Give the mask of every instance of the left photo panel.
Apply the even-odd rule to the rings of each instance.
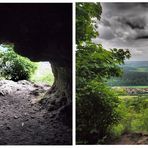
[[[72,3],[0,3],[0,16],[1,20],[0,25],[0,145],[72,145]]]

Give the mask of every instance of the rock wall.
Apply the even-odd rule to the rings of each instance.
[[[19,54],[27,57],[34,61],[49,61],[51,64],[54,76],[55,76],[55,80],[54,84],[52,88],[46,96],[50,95],[51,90],[55,89],[57,90],[52,93],[59,92],[59,98],[65,97],[66,101],[66,105],[71,105],[72,83],[72,4],[68,3],[63,3],[61,4],[57,3],[31,4],[33,3],[28,4],[24,3],[20,4],[18,3],[10,4],[0,3],[0,16],[1,20],[0,25],[0,43],[13,43],[15,47],[15,51]]]

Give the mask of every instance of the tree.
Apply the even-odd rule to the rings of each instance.
[[[102,45],[93,43],[92,38],[98,37],[97,26],[97,20],[99,20],[101,16],[102,9],[100,3],[76,3],[76,42],[77,46],[76,57],[76,102],[77,132],[77,143],[87,143],[92,144],[96,143],[102,139],[108,134],[108,130],[111,126],[119,121],[120,117],[117,111],[116,112],[119,102],[118,98],[116,95],[109,87],[104,84],[106,80],[113,76],[120,76],[122,73],[122,71],[118,65],[123,64],[125,59],[130,57],[130,54],[128,50],[119,49],[113,48],[115,49],[108,50],[104,49]]]

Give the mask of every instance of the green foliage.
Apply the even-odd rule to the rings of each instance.
[[[142,126],[148,133],[148,108],[146,108],[143,112],[142,116],[142,120],[143,122]],[[148,101],[147,102],[148,104]]]
[[[87,43],[85,46],[80,46],[79,44],[79,49],[76,54],[77,66],[77,70],[79,73],[80,71],[78,79],[81,75],[81,77],[88,79],[86,80],[94,78],[100,80],[108,79],[112,76],[119,76],[123,73],[122,72],[119,66],[117,66],[117,64],[124,63],[124,59],[128,57],[129,56],[129,52],[125,51],[124,53],[124,50],[118,59],[117,56],[118,54],[119,56],[118,49],[116,53],[113,53],[115,52],[105,50],[100,44],[96,44],[88,42]],[[120,48],[119,51],[120,53]]]
[[[37,83],[39,82],[44,83],[48,83],[46,84],[52,85],[54,80],[54,78],[53,74],[49,72],[46,72],[42,75],[37,76],[36,74],[33,75],[30,80],[34,82],[38,82]]]
[[[122,133],[131,132],[148,132],[148,108],[148,98],[145,96],[138,96],[129,99],[128,97],[125,99],[121,99],[121,102],[119,106],[118,107],[118,112],[121,116],[122,118],[119,123],[118,125],[114,125],[112,126],[110,131],[112,136],[112,138],[116,138],[120,136]]]
[[[34,73],[37,67],[35,63],[32,62],[28,59],[19,55],[14,52],[13,47],[12,45],[4,45],[2,46],[9,49],[5,51],[0,51],[0,73],[1,77],[4,77],[6,79],[16,81],[21,80],[25,80],[23,79],[27,80],[29,79],[32,73]]]
[[[116,91],[116,92],[119,96],[122,95],[127,95],[125,88],[119,87],[113,87],[112,89]]]
[[[110,131],[111,135],[111,137],[117,138],[121,136],[123,134],[125,127],[121,124],[117,124],[119,125],[113,125]]]
[[[77,45],[76,58],[76,99],[77,109],[76,107],[77,113],[77,143],[83,143],[93,144],[104,139],[108,132],[108,130],[111,126],[119,121],[120,117],[116,109],[117,109],[119,102],[118,98],[114,92],[104,84],[106,80],[113,76],[119,76],[123,73],[118,65],[123,64],[125,59],[130,57],[130,54],[128,50],[119,49],[113,48],[115,49],[108,50],[104,49],[101,44],[94,44],[91,39],[98,35],[96,23],[96,18],[99,19],[102,11],[102,9],[99,3],[77,3],[76,6],[76,34],[76,38],[77,37],[76,41]]]
[[[100,19],[100,17],[102,10],[100,3],[77,3],[76,6],[76,41],[77,45],[78,45],[85,41],[92,41],[90,40],[98,35],[98,32],[96,30],[96,19]]]
[[[107,132],[108,127],[117,122],[120,118],[118,115],[118,114],[115,109],[118,105],[119,103],[116,95],[108,88],[102,83],[92,80],[85,86],[79,90],[79,93],[77,93],[77,119],[77,139],[79,139],[81,141],[86,141],[90,144],[104,137],[108,131]]]
[[[30,80],[37,83],[43,83],[47,84],[52,85],[54,81],[54,77],[52,71],[50,67],[50,64],[47,62],[39,62],[38,65],[38,67],[34,74],[31,76]]]

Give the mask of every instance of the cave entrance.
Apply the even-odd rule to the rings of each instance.
[[[52,86],[52,85],[54,81],[54,76],[52,72],[51,65],[48,61],[37,62],[33,62],[28,59],[21,56],[16,53],[13,48],[13,45],[9,44],[1,44],[0,47],[0,68],[1,66],[0,75],[0,79],[5,79],[17,81],[18,80],[26,80],[37,83],[43,83]]]
[[[50,63],[47,61],[37,62],[33,62],[28,59],[28,58],[18,55],[14,50],[14,45],[10,44],[1,44],[0,47],[0,76],[1,90],[1,94],[3,95],[7,93],[8,95],[12,86],[13,89],[16,85],[19,85],[18,87],[23,87],[25,86],[27,88],[32,87],[33,92],[34,90],[34,95],[37,94],[39,95],[39,91],[42,95],[42,96],[50,89],[53,84],[54,80],[54,75],[53,75]],[[43,99],[41,97],[41,96],[37,98]],[[21,89],[22,88],[17,88],[17,90]],[[43,90],[41,91],[40,89],[42,88]],[[39,101],[39,99],[35,99],[38,101]],[[22,85],[19,84],[24,84]],[[2,89],[5,88],[4,90]]]
[[[1,113],[0,120],[1,129],[0,136],[0,144],[62,144],[71,144],[71,136],[66,136],[71,134],[71,129],[63,122],[65,118],[63,117],[58,118],[60,112],[64,105],[66,105],[67,101],[64,93],[61,97],[61,92],[55,86],[55,82],[54,77],[50,63],[48,61],[40,62],[32,62],[27,58],[21,56],[14,52],[13,45],[9,44],[4,44],[0,46],[0,106],[1,104],[0,115]],[[71,125],[71,121],[66,118],[66,122],[67,120]],[[63,133],[63,128],[68,132]],[[56,68],[53,72],[57,73]],[[57,78],[60,77],[56,74]]]

